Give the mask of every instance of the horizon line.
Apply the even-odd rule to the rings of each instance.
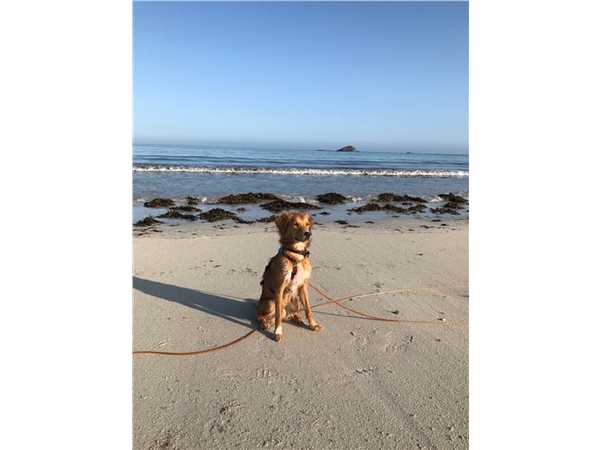
[[[322,146],[315,145],[310,147],[306,145],[286,143],[251,143],[247,144],[222,142],[204,143],[198,142],[194,143],[188,142],[183,143],[179,142],[155,141],[134,140],[131,141],[133,146],[140,145],[150,146],[181,147],[205,147],[210,146],[218,148],[259,149],[268,149],[282,147],[287,150],[329,150],[334,151],[347,145],[352,145],[356,148],[358,152],[363,151],[367,152],[372,151],[382,151],[386,152],[386,150],[378,150],[368,149],[379,145],[369,145],[365,151],[353,144],[348,144],[337,146],[326,145]],[[424,151],[418,149],[406,150],[402,149],[392,150],[393,145],[385,144],[381,147],[388,148],[387,152],[428,154],[447,154],[468,156],[468,146],[466,150],[450,151],[441,152],[433,149]]]

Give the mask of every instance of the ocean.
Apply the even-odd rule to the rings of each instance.
[[[330,192],[338,192],[351,198],[354,204],[364,204],[379,193],[388,192],[422,197],[432,202],[440,201],[438,194],[450,192],[468,197],[468,184],[469,176],[468,155],[377,151],[338,152],[324,149],[304,150],[283,149],[235,148],[200,146],[133,145],[133,174],[134,220],[155,212],[142,207],[143,202],[156,197],[164,197],[182,201],[188,196],[198,197],[202,203],[211,203],[221,196],[238,193],[253,192],[267,192],[276,194],[290,201],[313,201],[316,195]],[[255,212],[251,218],[261,214]]]
[[[270,192],[295,197],[311,197],[326,192],[334,191],[351,196],[364,198],[379,192],[395,192],[413,195],[434,196],[440,193],[453,192],[467,195],[468,191],[468,155],[424,153],[361,151],[346,153],[333,150],[286,150],[247,148],[242,149],[228,148],[151,145],[133,145],[133,187],[134,199],[162,196],[180,198],[190,195],[211,199],[219,196],[240,192]]]

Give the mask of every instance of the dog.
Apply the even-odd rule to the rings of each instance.
[[[313,219],[309,214],[299,213],[281,213],[274,222],[278,229],[281,247],[278,253],[271,258],[264,271],[261,283],[262,289],[261,295],[257,305],[257,320],[261,329],[266,329],[274,325],[275,340],[280,341],[283,337],[282,320],[293,321],[300,325],[304,325],[299,315],[300,305],[304,309],[309,328],[314,331],[320,331],[323,327],[317,323],[313,317],[308,292],[308,284],[311,274],[311,267],[309,247],[311,242]]]

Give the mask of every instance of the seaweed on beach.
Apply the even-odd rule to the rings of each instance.
[[[434,213],[435,214],[442,214],[459,215],[459,213],[456,209],[452,208],[450,208],[443,206],[445,207],[435,208],[430,208],[430,212]]]
[[[377,198],[377,201],[382,202],[403,202],[422,203],[426,203],[427,201],[420,197],[415,197],[407,195],[399,195],[392,193],[380,193]]]
[[[213,222],[237,218],[237,214],[225,210],[221,208],[213,208],[206,212],[200,214],[196,217],[209,222]]]
[[[162,198],[156,198],[152,200],[144,203],[144,207],[151,208],[161,208],[170,207],[175,205],[175,203],[172,199]]]
[[[348,198],[341,194],[333,192],[322,194],[321,194],[317,196],[317,200],[321,203],[329,204],[331,205],[340,204],[345,202],[349,200]]]
[[[158,218],[177,219],[189,220],[192,221],[197,220],[197,216],[196,216],[192,214],[184,214],[180,212],[174,208],[170,208],[167,212],[157,217],[160,217]]]
[[[253,224],[256,222],[251,220],[246,220],[236,215],[235,216],[231,218],[234,222],[242,224]]]
[[[426,206],[422,204],[417,204],[407,208],[407,212],[412,214],[424,212],[426,210]]]
[[[197,197],[189,196],[187,198],[186,196],[187,203],[188,205],[193,206],[198,205],[200,202],[198,198]]]
[[[391,212],[403,214],[414,214],[423,212],[427,209],[424,205],[420,204],[415,205],[405,208],[400,207],[390,204],[380,205],[380,204],[371,202],[365,205],[358,207],[350,209],[347,211],[354,212],[361,214],[365,212],[380,211]]]
[[[453,209],[464,209],[464,204],[455,202],[448,202],[442,207]]]
[[[276,220],[277,216],[276,215],[272,215],[270,216],[264,217],[256,220],[257,223],[268,223],[273,222]]]
[[[184,206],[178,206],[172,207],[169,209],[173,211],[186,212],[198,212],[202,210],[190,205],[182,205]]]
[[[452,193],[447,193],[449,194],[439,194],[439,197],[445,200],[450,203],[467,203],[467,199],[464,198],[460,196],[456,195]]]
[[[444,205],[438,208],[431,208],[430,211],[436,214],[442,214],[459,215],[459,210],[464,209],[467,202],[465,198],[449,193],[451,194],[440,194],[439,196],[447,201]]]
[[[218,199],[217,203],[234,205],[235,204],[244,204],[257,203],[269,200],[281,200],[273,194],[269,193],[259,193],[247,192],[249,193],[232,194]]]
[[[348,211],[353,212],[359,213],[360,214],[364,212],[380,211],[385,209],[382,206],[376,203],[368,203],[364,205],[359,207],[349,209]]]
[[[347,210],[351,212],[355,212],[360,214],[365,212],[380,211],[391,211],[395,212],[402,213],[406,212],[406,209],[389,204],[383,205],[371,202],[359,207],[354,208]]]
[[[292,209],[305,210],[309,210],[322,209],[319,207],[308,203],[302,202],[290,202],[280,199],[267,203],[261,204],[260,207],[269,211],[278,213],[283,211]]]
[[[148,216],[143,219],[140,220],[134,224],[134,226],[139,227],[148,227],[154,225],[160,224],[164,223],[160,221],[151,216]]]

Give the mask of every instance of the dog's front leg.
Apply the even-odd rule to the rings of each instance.
[[[283,334],[282,323],[285,312],[284,311],[284,307],[283,296],[285,288],[285,284],[282,284],[277,290],[275,298],[275,340],[278,341],[282,340]]]
[[[323,327],[316,322],[313,317],[312,312],[311,306],[309,301],[307,284],[306,283],[302,285],[299,293],[302,301],[308,323],[309,323],[309,328],[314,331],[320,331]]]

